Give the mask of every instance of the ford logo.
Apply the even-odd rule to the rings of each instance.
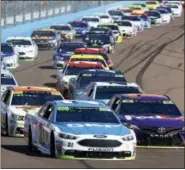
[[[104,135],[94,135],[94,137],[99,138],[106,138],[108,136]]]

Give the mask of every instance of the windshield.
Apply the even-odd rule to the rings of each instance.
[[[101,45],[108,44],[112,43],[110,41],[110,37],[108,35],[104,34],[86,34],[84,38],[84,41],[89,45],[96,44]]]
[[[65,75],[77,75],[82,71],[90,69],[101,69],[103,68],[99,66],[95,67],[76,67],[72,66],[74,67],[68,66],[65,72]]]
[[[66,51],[73,52],[78,48],[84,48],[85,46],[85,44],[81,43],[65,43],[61,44],[57,51],[60,52],[63,50]]]
[[[150,11],[148,12],[146,12],[148,16],[151,16],[155,17],[160,18],[160,14],[158,12],[154,12]]]
[[[89,83],[94,82],[110,82],[121,83],[125,83],[126,81],[123,76],[124,75],[121,75],[117,77],[116,76],[115,74],[114,76],[109,74],[105,75],[106,74],[102,75],[100,74],[96,75],[88,74],[83,74],[78,80],[78,81],[80,88],[82,88],[88,85]]]
[[[120,124],[118,120],[114,114],[106,108],[92,107],[58,107],[57,109],[56,122],[83,122],[83,123],[87,122],[104,123],[109,123]]]
[[[104,66],[105,68],[107,66],[105,62],[101,59],[97,58],[73,58],[69,61],[89,61],[102,63]]]
[[[68,26],[63,26],[57,25],[55,26],[51,26],[51,29],[59,30],[70,31],[71,31],[71,28]]]
[[[108,11],[109,14],[113,16],[123,16],[122,12],[120,11]]]
[[[55,37],[55,33],[51,31],[34,31],[31,36],[32,37],[38,36],[39,37]]]
[[[15,45],[32,45],[31,42],[32,41],[21,39],[10,39],[12,40],[7,40],[7,42],[12,44]]]
[[[1,84],[4,85],[16,85],[16,84],[15,80],[11,77],[6,77],[2,76],[2,73],[1,75]]]
[[[59,100],[63,100],[60,94],[56,93],[55,94],[50,92],[46,92],[30,91],[15,91],[12,99],[12,105],[32,105],[39,106],[44,104],[49,101]]]
[[[162,14],[168,14],[168,12],[164,10],[160,10],[158,11]]]
[[[83,28],[87,28],[88,26],[88,24],[81,22],[71,22],[70,25],[75,28],[81,28],[82,27]]]
[[[99,19],[97,18],[82,18],[82,21],[89,22],[99,22]]]
[[[117,33],[119,29],[118,26],[112,25],[98,25],[98,27],[108,28],[112,30],[113,31],[117,31]]]
[[[121,109],[121,113],[127,115],[131,115],[135,114],[139,115],[144,114],[156,114],[160,115],[177,116],[181,116],[181,114],[177,107],[173,104],[165,104],[158,102],[149,102],[145,101],[143,102],[125,103],[122,104]]]
[[[14,53],[13,48],[12,46],[6,45],[2,45],[1,43],[1,52],[4,53]]]
[[[121,21],[123,22],[114,22],[116,23],[120,26],[132,27],[131,26],[133,25],[129,22],[123,21],[125,22]]]
[[[150,2],[146,2],[146,4],[151,5],[157,5],[157,3],[153,1],[148,1]]]
[[[116,94],[124,94],[137,93],[141,93],[138,88],[134,87],[118,86],[101,86],[97,87],[95,99],[111,99],[112,96]]]

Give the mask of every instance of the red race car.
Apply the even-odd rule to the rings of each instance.
[[[90,54],[97,55],[95,54],[100,55],[101,55],[107,63],[111,70],[113,68],[113,64],[111,60],[106,53],[105,49],[103,48],[78,48],[75,50],[75,54]]]

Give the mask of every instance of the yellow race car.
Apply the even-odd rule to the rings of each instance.
[[[112,30],[112,32],[117,44],[119,44],[124,42],[124,39],[122,35],[118,24],[113,23],[107,24],[100,23],[98,26],[99,27],[110,28],[108,29]]]
[[[125,15],[129,16],[130,14],[131,16],[132,10],[132,9],[124,7],[120,7],[119,10],[121,10],[124,14]]]
[[[132,13],[140,15],[144,13],[145,12],[143,8],[139,6],[132,6],[131,9],[132,9]]]
[[[89,54],[75,54],[71,56],[69,62],[78,61],[87,61],[98,62],[103,64],[105,70],[110,70],[110,68],[104,58],[100,55],[95,55],[91,54],[93,55]]]
[[[148,1],[147,0],[146,5],[149,9],[149,10],[153,10],[160,6],[159,2],[157,1]]]

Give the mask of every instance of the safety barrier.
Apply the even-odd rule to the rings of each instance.
[[[43,28],[47,28],[51,25],[53,24],[66,23],[72,20],[76,20],[81,18],[85,15],[92,15],[93,13],[100,12],[105,12],[109,9],[113,7],[123,6],[127,6],[134,3],[134,2],[138,2],[136,1],[119,1],[111,4],[98,7],[74,13],[66,14],[67,15],[58,16],[51,18],[35,21],[31,23],[21,24],[22,25],[17,25],[14,27],[6,28],[2,29],[2,36],[1,41],[4,42],[8,37],[13,36],[30,36],[32,32],[34,29]]]

